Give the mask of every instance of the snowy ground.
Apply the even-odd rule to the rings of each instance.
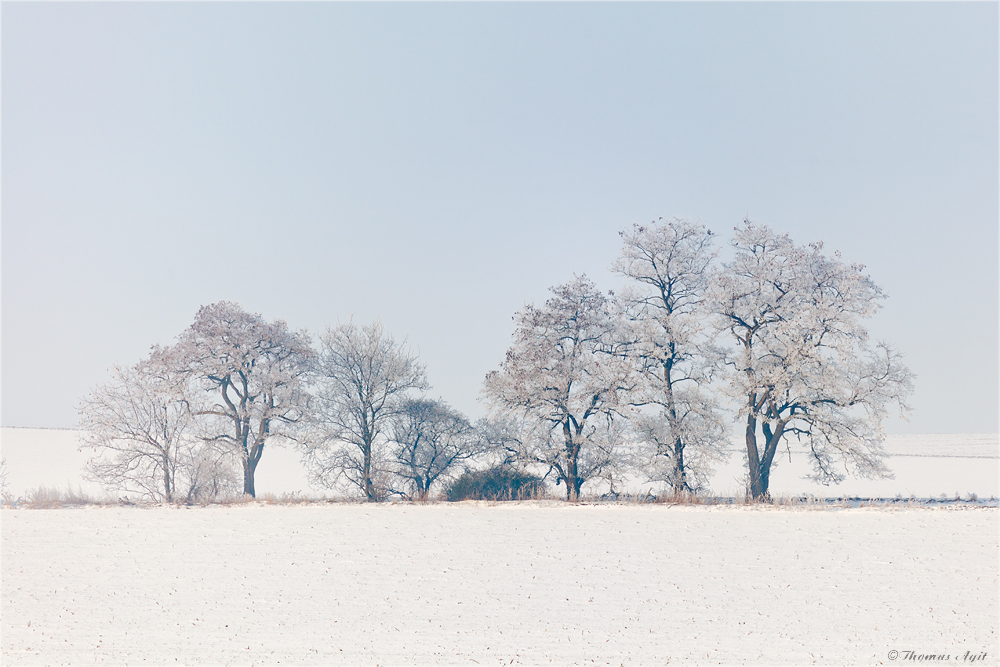
[[[771,479],[771,490],[776,496],[805,494],[821,497],[855,496],[892,498],[896,496],[930,498],[977,495],[981,498],[1000,498],[1000,441],[997,434],[961,434],[957,435],[894,435],[888,437],[886,446],[891,455],[887,463],[895,473],[895,480],[860,480],[849,478],[840,485],[824,486],[802,479],[810,472],[806,455],[792,448],[790,462],[788,452],[780,452]],[[0,432],[0,449],[7,465],[9,490],[15,498],[42,485],[64,490],[68,486],[77,487],[94,496],[104,495],[98,485],[84,480],[84,465],[90,453],[78,451],[78,430],[3,428]],[[324,492],[310,488],[297,454],[292,450],[270,446],[265,452],[257,472],[256,484],[259,494],[300,493],[307,496],[321,496]],[[717,495],[742,497],[745,468],[740,450],[735,446],[728,462],[719,465],[711,481],[712,492]],[[643,484],[636,481],[631,491],[658,491],[657,485]],[[599,493],[601,489],[584,487],[584,492]]]
[[[886,462],[895,475],[893,479],[865,480],[849,476],[840,484],[826,486],[804,479],[811,471],[807,455],[796,449],[794,439],[789,450],[778,451],[772,471],[770,489],[775,496],[808,494],[819,497],[835,497],[850,496],[892,498],[898,495],[905,497],[936,498],[943,494],[950,498],[975,494],[980,498],[1000,498],[1000,440],[996,434],[936,434],[932,435],[889,435],[885,445],[890,455]],[[735,449],[728,462],[717,467],[710,486],[717,495],[740,496],[745,469],[744,455]]]
[[[905,656],[948,655],[947,664],[970,664],[968,657],[987,655],[979,664],[997,664],[1000,584],[998,577],[998,511],[995,507],[881,508],[520,504],[241,505],[201,508],[100,508],[2,511],[2,656],[4,664],[505,664],[916,664]]]

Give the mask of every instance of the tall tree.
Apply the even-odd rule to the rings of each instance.
[[[313,481],[332,489],[342,476],[362,492],[368,501],[381,500],[387,491],[387,484],[376,477],[387,472],[386,431],[390,420],[402,410],[408,391],[428,389],[424,367],[387,333],[377,320],[369,326],[359,327],[351,323],[328,329],[320,338],[321,350],[316,372],[316,403],[312,419],[315,433],[306,450]]]
[[[527,427],[519,440],[521,458],[527,462],[542,464],[557,475],[557,484],[564,482],[568,501],[578,501],[582,485],[588,480],[609,474],[616,464],[617,430],[610,422],[627,407],[627,396],[634,383],[608,298],[584,276],[551,289],[553,295],[541,309],[529,304],[514,317],[516,325],[513,342],[499,371],[490,372],[485,379],[484,394],[496,413],[519,416]]]
[[[836,464],[840,460],[847,471],[863,477],[890,476],[884,462],[882,423],[892,403],[907,413],[906,399],[912,390],[912,374],[902,362],[901,355],[885,342],[871,346],[863,322],[877,312],[885,294],[863,271],[863,265],[844,263],[838,253],[827,257],[821,243],[798,247],[789,237],[747,220],[734,236],[735,259],[727,265],[719,281],[718,312],[737,347],[730,384],[732,395],[741,405],[740,415],[746,420],[746,444],[751,497],[768,501],[771,468],[779,443],[792,433],[807,443],[815,478],[824,483],[839,482],[845,477]]]
[[[631,324],[635,343],[630,347],[629,354],[639,373],[640,382],[631,400],[638,405],[654,407],[656,412],[638,417],[640,437],[653,445],[654,464],[664,459],[667,466],[653,465],[650,470],[667,469],[658,475],[669,483],[677,494],[694,492],[709,473],[708,462],[719,458],[728,441],[720,407],[712,394],[705,391],[720,358],[707,322],[711,312],[707,305],[712,263],[717,255],[712,232],[703,225],[680,220],[665,221],[661,219],[648,225],[636,225],[622,233],[623,249],[612,270],[634,281],[618,297]]]
[[[135,494],[159,502],[189,501],[213,496],[223,489],[230,478],[231,462],[196,437],[192,412],[190,387],[184,374],[164,362],[163,349],[155,347],[150,357],[133,366],[112,368],[112,380],[93,389],[80,403],[81,427],[84,432],[81,448],[92,448],[96,455],[87,462],[90,474],[106,488]]]
[[[179,338],[178,344],[166,351],[173,364],[189,373],[209,395],[208,403],[196,411],[204,426],[206,440],[227,447],[240,461],[243,473],[243,493],[255,497],[255,472],[267,443],[277,437],[294,437],[297,425],[307,410],[308,396],[303,386],[314,359],[308,333],[290,331],[284,321],[267,322],[261,315],[247,313],[238,304],[223,301],[199,309],[194,322]]]
[[[396,475],[406,480],[411,490],[410,496],[424,502],[429,498],[431,485],[453,470],[456,464],[470,459],[484,450],[484,439],[477,429],[466,417],[443,401],[419,398],[406,400],[399,411],[390,421],[389,430]]]

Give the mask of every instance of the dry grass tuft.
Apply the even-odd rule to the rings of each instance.
[[[43,485],[27,492],[23,497],[14,498],[8,493],[3,496],[3,506],[11,508],[45,509],[78,506],[115,504],[119,501],[98,500],[86,494],[79,485],[75,490],[70,484],[64,490]]]

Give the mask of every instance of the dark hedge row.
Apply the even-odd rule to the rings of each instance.
[[[451,483],[447,490],[447,499],[451,501],[474,500],[524,500],[545,496],[545,483],[541,478],[513,468],[502,466],[498,466],[484,470],[467,471]]]

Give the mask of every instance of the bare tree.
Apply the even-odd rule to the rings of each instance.
[[[703,225],[680,220],[665,221],[661,219],[648,225],[637,225],[622,233],[623,249],[612,269],[635,282],[617,296],[629,321],[634,342],[629,349],[629,357],[638,369],[640,381],[631,399],[636,405],[656,408],[655,414],[646,413],[637,418],[637,430],[644,442],[652,444],[653,464],[646,468],[651,477],[666,480],[676,493],[694,493],[710,473],[709,464],[719,459],[728,443],[721,407],[712,393],[706,391],[720,357],[707,323],[711,312],[706,303],[711,275],[711,265],[717,254],[712,232]]]
[[[735,258],[721,275],[718,310],[739,351],[732,362],[730,393],[742,404],[740,415],[746,419],[746,442],[751,496],[758,500],[769,500],[769,478],[776,451],[783,438],[793,433],[807,444],[816,479],[824,483],[839,482],[845,477],[835,464],[838,458],[846,471],[864,477],[892,476],[884,464],[882,423],[889,404],[896,404],[903,414],[909,410],[905,400],[912,391],[912,375],[894,349],[884,342],[871,348],[863,321],[876,313],[885,294],[863,271],[863,265],[843,263],[838,252],[832,258],[824,254],[821,242],[802,247],[763,226],[746,221],[734,236]],[[758,425],[764,446],[758,449]]]
[[[131,367],[113,367],[111,381],[93,389],[80,405],[81,427],[84,431],[81,448],[92,448],[96,455],[88,461],[89,475],[107,489],[132,493],[157,502],[192,501],[224,491],[225,484],[217,484],[210,490],[207,480],[226,481],[232,462],[214,453],[194,435],[194,418],[190,409],[190,389],[184,375],[164,362],[163,350],[155,347],[150,357]]]
[[[314,483],[333,489],[342,477],[360,490],[368,501],[381,500],[388,491],[388,481],[383,477],[389,473],[386,430],[391,419],[401,411],[409,391],[428,388],[424,367],[386,332],[378,320],[369,326],[359,327],[351,323],[328,329],[320,338],[321,350],[316,373],[316,402],[312,417],[314,434],[306,448],[306,457]]]
[[[674,413],[663,411],[651,414],[641,413],[632,418],[633,436],[638,438],[639,443],[632,455],[634,460],[633,467],[642,472],[648,480],[666,482],[677,497],[704,491],[713,471],[713,466],[727,456],[730,431],[719,410],[716,395],[701,388],[691,390],[678,391],[674,399]]]
[[[585,276],[551,289],[553,295],[541,309],[529,304],[516,316],[514,340],[499,371],[490,372],[485,379],[484,394],[496,413],[520,416],[526,428],[516,442],[523,461],[544,465],[557,476],[557,484],[566,483],[567,500],[578,501],[582,485],[588,480],[609,475],[614,470],[619,439],[618,429],[610,422],[628,406],[627,396],[634,383],[609,300]]]
[[[308,408],[308,395],[304,389],[304,382],[314,360],[308,333],[290,331],[284,321],[266,322],[261,315],[247,313],[237,304],[223,301],[199,309],[194,322],[180,337],[177,345],[164,352],[172,364],[188,373],[208,393],[208,402],[195,411],[200,419],[204,439],[232,451],[240,462],[243,473],[243,493],[255,498],[255,471],[261,459],[266,443],[275,439],[295,437],[297,425]]]
[[[4,505],[11,503],[13,499],[10,496],[8,489],[8,478],[9,470],[4,457],[0,459],[0,500]]]
[[[410,496],[423,502],[429,498],[431,485],[454,469],[456,464],[473,458],[484,450],[484,439],[474,425],[469,422],[466,417],[443,401],[417,398],[406,400],[388,423],[396,474],[405,480],[411,488]]]

